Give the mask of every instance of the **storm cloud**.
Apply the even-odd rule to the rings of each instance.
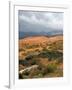
[[[59,12],[52,12],[38,11],[40,12],[36,11],[29,11],[19,10],[18,15],[19,27],[19,31],[22,32],[42,32],[57,31],[63,31],[63,13]]]

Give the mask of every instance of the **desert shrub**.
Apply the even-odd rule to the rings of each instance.
[[[36,64],[36,60],[32,59],[31,65],[35,65]]]
[[[20,47],[19,52],[23,51],[23,48],[21,48]]]
[[[40,50],[38,49],[36,49],[35,52],[40,52]]]
[[[37,69],[32,69],[29,74],[29,77],[32,78],[35,76],[38,76],[39,72],[39,70]]]
[[[40,70],[41,72],[42,68],[41,65],[39,65],[38,70]]]
[[[26,50],[23,48],[19,48],[19,52],[24,51]]]
[[[44,76],[42,75],[44,74],[39,73],[38,76],[39,78]]]
[[[59,57],[56,61],[57,61],[57,64],[62,63],[63,63],[63,57]]]
[[[42,78],[43,76],[40,72],[39,74],[34,76],[34,78]]]
[[[46,51],[42,51],[38,56],[44,58],[49,58],[47,59],[52,60],[53,58],[53,60],[63,56],[63,53],[57,51],[53,51],[45,50]]]
[[[38,70],[41,72],[39,73],[43,75],[42,76],[46,75],[48,72],[46,67],[42,65],[39,65]]]
[[[19,79],[23,79],[23,75],[21,74],[19,74]]]
[[[57,69],[57,65],[55,64],[49,64],[47,67],[47,69],[48,73],[52,73]]]
[[[29,60],[33,58],[33,56],[31,55],[29,55],[24,59]]]
[[[29,72],[27,71],[26,70],[23,74],[27,76],[29,75]]]
[[[43,76],[47,74],[48,72],[46,68],[42,68],[41,73]]]
[[[20,64],[19,65],[19,71],[25,68],[24,67],[24,66]]]
[[[24,65],[28,65],[28,61],[26,60],[19,60],[19,64]]]
[[[44,51],[42,51],[38,56],[43,58],[47,57],[48,59],[49,54],[48,56],[48,52]]]
[[[42,51],[48,51],[46,47],[42,49],[44,50]]]

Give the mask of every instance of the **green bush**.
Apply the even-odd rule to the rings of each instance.
[[[57,59],[63,56],[63,53],[57,51],[53,51],[45,50],[46,51],[42,51],[38,56],[38,57],[47,58],[48,58],[48,59],[50,62],[53,58],[53,60],[56,59]]]
[[[36,64],[36,60],[32,60],[31,65],[35,65]]]
[[[52,73],[57,69],[57,65],[55,64],[49,64],[47,67],[47,69],[48,73]]]
[[[27,71],[23,73],[24,75],[28,76],[29,74],[29,72]]]

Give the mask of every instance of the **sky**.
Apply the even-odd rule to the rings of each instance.
[[[59,12],[50,12],[46,11],[48,12],[42,11],[43,12],[39,11],[29,11],[19,10],[18,14],[19,26],[19,31],[22,32],[42,32],[57,31],[63,31],[63,13]]]

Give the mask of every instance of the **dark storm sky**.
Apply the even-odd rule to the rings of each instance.
[[[19,10],[19,14],[18,12],[19,16],[19,31],[22,32],[44,32],[55,31],[53,30],[58,31],[62,31],[63,29],[63,13],[49,12],[41,12],[27,11]]]

